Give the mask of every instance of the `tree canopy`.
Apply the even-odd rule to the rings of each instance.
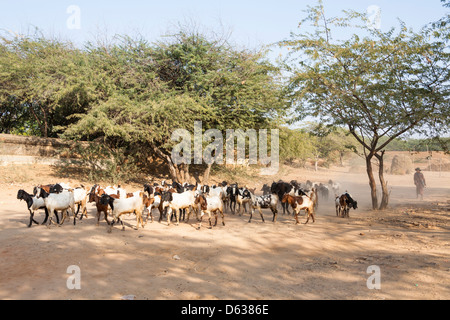
[[[356,140],[364,147],[374,210],[378,205],[375,182],[372,171],[371,159],[375,156],[380,163],[380,171],[379,175],[383,191],[382,208],[387,206],[388,197],[387,188],[383,176],[383,157],[386,146],[395,139],[407,133],[417,132],[430,135],[441,134],[448,130],[449,108],[448,102],[449,88],[449,54],[446,44],[440,39],[430,41],[430,35],[426,29],[416,33],[401,23],[398,30],[392,29],[386,32],[373,28],[369,25],[366,15],[351,11],[345,12],[342,18],[327,18],[323,6],[320,1],[318,6],[309,8],[305,19],[300,23],[300,34],[291,33],[291,40],[282,41],[279,45],[288,47],[290,52],[287,67],[290,72],[290,87],[291,97],[299,118],[303,118],[307,115],[318,117],[324,124],[347,127]],[[357,34],[353,34],[344,40],[334,39],[333,30],[339,28],[361,31]],[[312,23],[313,33],[301,28],[307,23]]]

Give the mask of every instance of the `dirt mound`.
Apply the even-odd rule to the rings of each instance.
[[[404,155],[400,156],[397,155],[393,157],[391,164],[390,170],[390,174],[399,175],[411,174],[414,171],[412,159]]]

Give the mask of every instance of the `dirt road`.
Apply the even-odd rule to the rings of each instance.
[[[429,186],[423,202],[417,202],[411,176],[387,176],[392,196],[390,209],[384,212],[371,212],[366,176],[359,174],[349,174],[344,171],[306,172],[297,169],[284,174],[283,179],[313,179],[324,182],[331,178],[337,181],[358,200],[359,208],[350,212],[350,220],[336,217],[332,199],[320,201],[316,223],[295,225],[292,215],[279,215],[277,224],[272,224],[270,211],[265,211],[266,223],[262,223],[258,214],[248,224],[248,213],[242,216],[226,213],[226,225],[198,230],[196,220],[176,226],[156,222],[147,224],[144,229],[132,230],[136,223],[134,216],[125,218],[126,231],[122,232],[118,226],[109,234],[104,221],[97,228],[92,204],[88,206],[89,217],[73,226],[72,221],[61,226],[34,225],[27,229],[29,215],[25,203],[16,199],[17,191],[23,188],[30,191],[35,181],[24,176],[18,181],[11,182],[5,179],[1,185],[0,206],[0,299],[119,299],[125,295],[134,295],[138,299],[290,299],[450,299],[450,202],[450,173],[426,173]],[[68,266],[79,266],[81,290],[69,290],[66,282],[73,273],[68,273]],[[369,289],[366,282],[372,274],[367,272],[369,266],[379,266],[381,289]],[[43,221],[43,214],[38,214],[36,220]],[[260,190],[261,180],[257,186]]]

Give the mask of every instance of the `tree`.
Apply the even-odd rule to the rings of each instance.
[[[327,18],[321,0],[316,7],[308,7],[307,16],[300,24],[302,28],[307,21],[312,23],[313,32],[302,29],[302,34],[291,34],[291,39],[280,42],[281,46],[289,47],[290,52],[286,64],[291,74],[290,81],[291,97],[300,119],[307,115],[317,117],[325,124],[347,127],[350,133],[364,149],[368,177],[371,190],[372,206],[374,210],[387,208],[389,198],[389,194],[383,174],[383,158],[386,146],[395,139],[413,131],[425,133],[433,132],[438,134],[448,129],[449,109],[448,102],[448,72],[449,56],[445,46],[441,41],[429,41],[429,36],[424,29],[416,34],[401,22],[399,31],[392,29],[386,32],[372,28],[365,14],[346,12],[342,18]],[[378,175],[382,190],[382,199],[379,207],[372,164],[374,157],[379,163]],[[342,27],[348,34],[350,30],[361,30],[344,40],[335,40],[331,32]]]
[[[74,48],[71,43],[40,37],[16,37],[12,39],[0,38],[0,105],[2,109],[1,117],[3,122],[10,117],[16,122],[10,125],[21,127],[24,121],[30,120],[29,127],[38,127],[42,137],[56,137],[58,131],[73,122],[71,114],[84,112],[91,101],[95,89],[89,79],[92,69],[88,68],[85,58],[85,54],[79,50]],[[8,111],[11,106],[14,106],[14,112]]]
[[[195,121],[203,121],[203,131],[213,128],[223,132],[227,129],[250,128],[257,129],[268,128],[277,121],[284,108],[281,86],[277,81],[276,75],[278,70],[265,60],[265,52],[251,52],[247,50],[237,50],[226,42],[209,39],[202,34],[181,31],[173,36],[154,44],[149,44],[145,40],[122,37],[118,43],[110,46],[92,46],[89,52],[90,60],[96,62],[92,66],[104,79],[104,96],[90,106],[88,112],[77,115],[79,121],[67,127],[63,135],[68,138],[80,140],[97,140],[132,157],[123,158],[129,162],[134,161],[139,168],[145,166],[149,157],[159,158],[167,165],[172,179],[181,182],[189,181],[189,163],[175,164],[172,158],[172,151],[177,142],[172,141],[172,134],[177,129],[186,129],[193,135]],[[203,179],[209,179],[207,173]]]
[[[310,134],[303,129],[291,129],[284,127],[280,127],[280,160],[284,161],[291,164],[296,160],[300,160],[303,167],[307,160],[313,156],[314,149],[311,140]]]
[[[318,171],[318,163],[320,159],[324,159],[328,161],[333,161],[334,154],[337,154],[339,159],[339,163],[342,167],[345,154],[352,152],[356,152],[356,146],[357,142],[352,137],[348,137],[349,133],[344,131],[344,129],[332,126],[326,126],[322,124],[313,123],[308,126],[308,131],[311,138],[311,143],[313,150],[313,154],[315,162],[315,170]]]

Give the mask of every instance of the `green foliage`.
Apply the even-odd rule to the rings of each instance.
[[[367,15],[347,10],[342,17],[327,18],[321,0],[316,7],[308,7],[306,18],[299,24],[302,29],[307,23],[311,24],[312,32],[293,33],[290,40],[280,42],[280,46],[288,48],[290,53],[286,62],[287,69],[290,73],[289,85],[292,104],[296,109],[298,117],[292,121],[300,120],[307,116],[319,118],[321,123],[331,126],[346,127],[364,150],[371,193],[373,210],[378,208],[376,184],[373,174],[371,160],[375,157],[379,163],[379,177],[382,190],[382,198],[380,209],[385,209],[388,203],[389,195],[386,182],[383,176],[383,159],[386,148],[394,139],[416,132],[434,137],[448,133],[449,128],[450,110],[448,102],[449,94],[449,72],[450,56],[445,39],[435,32],[434,38],[427,27],[417,33],[408,29],[401,21],[399,30],[392,29],[386,32],[371,27]],[[345,39],[337,40],[333,37],[333,33],[338,28],[351,29],[353,33]],[[328,151],[324,138],[319,135],[319,147],[316,151],[316,158]]]
[[[23,115],[22,121],[33,121],[40,130],[40,135],[44,137],[51,136],[55,137],[58,131],[73,122],[71,115],[75,113],[84,112],[91,101],[96,89],[90,78],[93,71],[88,65],[85,54],[68,43],[42,38],[16,38],[12,40],[3,39],[0,43],[0,96],[1,116],[2,120],[10,114],[6,110],[7,106],[13,101],[17,114]],[[34,133],[31,124],[29,133]],[[20,127],[19,121],[16,126]]]
[[[292,75],[290,79],[291,96],[296,105],[299,118],[309,115],[319,117],[323,123],[338,126],[346,126],[364,148],[369,152],[378,152],[384,149],[391,141],[407,132],[416,131],[432,135],[445,132],[448,128],[449,111],[448,98],[449,56],[442,42],[429,42],[426,32],[415,33],[409,30],[402,24],[399,31],[392,30],[385,32],[368,28],[365,15],[347,11],[344,18],[326,19],[323,7],[320,5],[308,10],[308,17],[301,23],[311,22],[315,32],[292,36],[292,40],[284,41],[279,44],[289,47],[291,60],[286,61]],[[354,34],[345,40],[333,40],[331,27],[343,27],[353,26],[361,30],[360,35]],[[382,137],[390,137],[383,143],[379,143]]]

